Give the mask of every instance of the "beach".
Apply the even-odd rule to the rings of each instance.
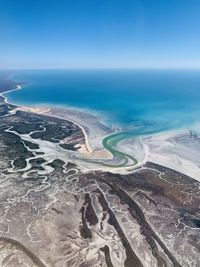
[[[31,261],[39,262],[39,266],[49,266],[55,261],[59,262],[56,266],[60,267],[66,264],[75,267],[81,265],[84,261],[100,266],[108,255],[112,256],[112,261],[115,266],[130,266],[134,265],[147,267],[152,266],[158,267],[160,260],[167,266],[183,266],[189,262],[193,266],[197,267],[199,261],[196,236],[198,232],[199,184],[198,179],[199,167],[199,141],[198,132],[185,129],[153,133],[148,131],[141,134],[141,125],[136,125],[132,131],[113,130],[92,114],[83,111],[45,105],[32,106],[20,105],[12,105],[1,96],[0,110],[1,122],[1,151],[0,155],[1,181],[2,192],[1,197],[2,209],[7,211],[2,219],[2,228],[1,241],[5,252],[2,256],[9,254],[11,243],[16,258],[19,253],[20,260],[24,262]],[[66,256],[66,247],[70,249]],[[185,242],[190,238],[192,242]],[[130,265],[124,263],[129,261]]]
[[[133,172],[139,168],[142,168],[148,161],[156,163],[181,172],[192,177],[198,181],[200,180],[200,160],[199,162],[200,155],[198,147],[194,139],[192,139],[188,129],[161,132],[157,134],[127,137],[119,139],[121,133],[119,132],[115,132],[96,117],[95,116],[81,110],[75,109],[69,109],[60,107],[44,106],[35,107],[17,106],[12,112],[22,111],[45,115],[67,120],[78,125],[84,134],[85,140],[85,144],[80,146],[79,153],[78,162],[82,161],[83,165],[90,170],[108,170],[115,173],[121,173],[123,174]],[[105,147],[103,140],[110,136],[120,140],[115,143],[114,140],[114,152],[111,143],[111,149]],[[21,85],[18,84],[14,90],[21,90]],[[4,97],[2,93],[6,103],[11,104],[8,99]]]

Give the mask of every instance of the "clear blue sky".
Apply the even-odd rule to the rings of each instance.
[[[81,68],[146,67],[200,67],[200,0],[0,0],[0,68]]]

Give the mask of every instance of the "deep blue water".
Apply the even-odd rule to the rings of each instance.
[[[103,118],[109,125],[119,125],[123,128],[132,128],[136,125],[141,124],[150,126],[152,131],[157,131],[174,128],[187,127],[199,121],[200,117],[200,70],[59,70],[37,71],[18,71],[12,72],[15,79],[26,83],[23,87],[23,89],[6,93],[6,95],[11,102],[22,105],[50,104],[67,106],[86,109],[93,113],[99,112]]]

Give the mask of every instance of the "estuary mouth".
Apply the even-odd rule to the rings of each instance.
[[[6,97],[0,96],[0,161],[2,194],[0,194],[2,215],[0,227],[1,257],[3,262],[12,262],[12,257],[3,255],[15,255],[15,259],[22,261],[27,266],[50,266],[56,260],[58,267],[66,265],[72,267],[82,266],[83,261],[100,266],[106,262],[107,266],[127,267],[138,266],[149,266],[149,261],[154,262],[153,266],[183,266],[189,258],[194,267],[198,256],[195,236],[199,230],[198,225],[200,147],[198,127],[191,121],[187,121],[191,114],[184,120],[169,120],[170,116],[163,113],[160,119],[146,116],[146,120],[139,118],[126,124],[105,123],[102,117],[82,108],[71,108],[60,105],[16,105],[9,102],[13,93],[17,95],[30,89],[19,87],[19,84],[11,80],[4,82],[8,90],[18,88]],[[177,242],[185,244],[180,252]],[[191,243],[185,242],[190,237]],[[0,93],[6,92],[4,87]]]

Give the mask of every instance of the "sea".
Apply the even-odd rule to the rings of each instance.
[[[10,102],[20,105],[36,106],[40,105],[61,106],[67,108],[75,108],[89,113],[98,116],[110,127],[114,129],[120,128],[123,131],[136,131],[141,134],[150,133],[156,133],[162,131],[184,128],[190,128],[200,122],[200,70],[144,69],[107,69],[101,70],[18,70],[7,72],[12,78],[23,83],[22,89],[8,92],[4,94]]]

